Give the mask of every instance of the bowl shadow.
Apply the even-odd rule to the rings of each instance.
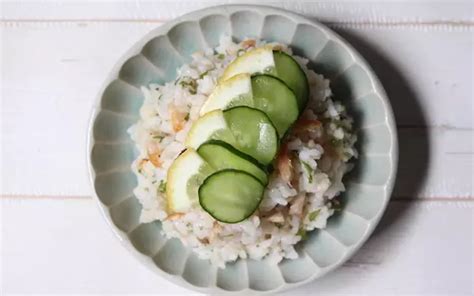
[[[425,182],[429,167],[430,153],[429,145],[430,141],[426,128],[427,120],[416,93],[410,83],[389,57],[376,48],[362,37],[348,31],[335,30],[345,39],[366,59],[380,80],[386,92],[393,110],[397,127],[399,151],[398,168],[392,196],[387,211],[393,212],[392,202],[403,202],[408,205],[399,208],[396,213],[387,214],[383,216],[373,235],[385,230],[405,215],[411,203],[417,196]]]
[[[413,209],[412,205],[425,181],[429,167],[430,152],[429,147],[430,139],[426,128],[427,120],[416,93],[411,84],[404,76],[391,59],[360,35],[348,30],[333,29],[344,38],[366,59],[385,89],[394,113],[397,126],[399,153],[398,168],[393,192],[386,211],[373,233],[361,249],[340,269],[308,285],[310,287],[302,288],[306,291],[312,290],[311,285],[316,289],[323,288],[324,291],[338,289],[336,283],[343,279],[346,285],[348,280],[357,278],[347,276],[346,271],[341,271],[344,267],[351,268],[366,264],[380,264],[379,259],[373,260],[370,254],[388,251],[386,245],[390,241],[390,233]],[[364,139],[362,134],[358,141],[363,143]],[[355,122],[360,115],[354,114]],[[350,174],[358,175],[357,169]],[[349,111],[351,107],[350,102],[344,102],[349,104]],[[299,295],[298,290],[294,291]]]

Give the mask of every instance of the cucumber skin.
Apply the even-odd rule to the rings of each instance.
[[[257,160],[251,156],[237,149],[228,143],[221,140],[218,140],[212,139],[208,141],[207,141],[200,146],[196,151],[197,151],[199,155],[199,151],[200,147],[206,144],[213,144],[220,145],[231,151],[231,152],[255,165],[263,171],[268,175],[270,172],[268,167],[272,164],[266,165],[261,164],[258,160]],[[262,184],[265,186],[268,184]]]
[[[211,216],[216,220],[223,223],[230,224],[234,224],[239,223],[247,219],[252,216],[259,207],[263,199],[265,186],[261,184],[261,182],[254,176],[244,171],[242,171],[234,169],[226,169],[219,171],[215,172],[208,176],[206,178],[199,187],[198,191],[199,203],[202,208]],[[227,221],[221,220],[215,217],[205,205],[203,204],[201,196],[201,191],[202,189],[212,176],[223,173],[227,173],[225,172],[235,172],[244,174],[249,176],[254,179],[260,184],[263,186],[262,193],[262,194],[259,201],[256,206],[250,213],[250,214],[238,221]]]
[[[273,54],[279,54],[284,56],[292,60],[297,67],[304,78],[304,86],[302,90],[302,96],[298,96],[297,91],[296,91],[292,89],[297,97],[301,97],[302,101],[302,102],[298,104],[299,106],[300,113],[305,109],[309,100],[309,83],[306,74],[296,60],[290,55],[280,50],[275,50],[274,49]],[[277,74],[277,77],[281,79],[282,81],[281,77],[278,77],[278,69],[275,61],[275,66]],[[287,84],[290,88],[292,87]]]
[[[254,74],[256,75],[252,75],[252,80],[253,78],[264,77],[268,77],[277,80],[284,85],[287,89],[287,90],[291,92],[295,97],[296,102],[295,103],[298,110],[298,114],[291,124],[289,126],[285,132],[281,135],[280,135],[277,130],[278,136],[282,137],[278,140],[282,140],[288,133],[293,125],[298,119],[301,112],[299,108],[298,100],[295,93],[283,80],[278,77],[271,74]],[[256,108],[257,109],[263,112],[269,117],[265,112],[266,111]],[[275,129],[277,128],[274,125]],[[252,82],[253,84],[253,79]]]

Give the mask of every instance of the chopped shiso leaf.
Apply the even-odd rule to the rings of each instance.
[[[296,234],[296,235],[301,237],[301,240],[307,240],[308,237],[307,232],[304,228],[300,228]]]
[[[310,221],[314,221],[318,216],[320,212],[320,209],[318,209],[310,213],[308,217]]]
[[[313,181],[312,169],[310,165],[306,162],[305,161],[301,161],[301,163],[305,171],[308,176],[308,183],[312,183]]]
[[[161,180],[159,185],[158,188],[159,192],[164,193],[166,192],[166,185],[167,185],[166,181],[162,180]]]

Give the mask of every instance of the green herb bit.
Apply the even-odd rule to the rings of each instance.
[[[225,57],[225,55],[221,53],[222,54],[218,54],[217,57],[218,59],[223,60]]]
[[[162,135],[154,135],[152,138],[159,141],[161,144],[161,142],[164,138],[164,136]]]
[[[203,79],[209,72],[211,70],[208,70],[204,72],[199,75],[199,79]]]
[[[321,210],[319,209],[318,209],[314,211],[309,214],[309,219],[310,221],[314,221],[318,216],[319,215]]]
[[[183,77],[179,83],[181,87],[186,88],[187,88],[190,93],[192,94],[196,94],[197,92],[197,84],[196,80],[186,76],[187,77]]]
[[[164,193],[166,192],[166,188],[167,184],[166,181],[161,180],[159,185],[158,188],[159,192]]]
[[[311,183],[313,182],[312,168],[311,167],[307,162],[301,160],[301,163],[308,176],[308,182]]]
[[[184,119],[186,121],[188,121],[190,118],[190,113],[187,113]]]
[[[308,238],[307,232],[304,228],[300,228],[297,233],[296,235],[301,237],[301,240],[307,240]]]
[[[204,72],[200,74],[199,79],[201,79],[205,77],[205,76],[209,74],[209,72],[215,69],[216,68],[211,68],[213,69],[209,69]]]

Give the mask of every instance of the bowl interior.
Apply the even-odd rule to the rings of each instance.
[[[92,123],[90,138],[90,161],[93,184],[96,194],[107,217],[118,230],[118,234],[144,256],[148,265],[153,265],[157,271],[179,282],[187,282],[190,287],[217,288],[221,291],[236,291],[246,289],[258,291],[268,291],[303,282],[320,276],[344,262],[361,243],[366,239],[381,216],[391,192],[396,160],[396,141],[391,111],[382,88],[364,61],[341,39],[322,25],[316,24],[296,15],[273,9],[253,7],[232,6],[225,9],[217,8],[197,12],[156,30],[126,56],[125,62],[119,64],[100,96],[95,117]],[[295,260],[283,260],[279,265],[272,265],[266,261],[241,260],[227,265],[225,269],[215,269],[208,261],[200,259],[176,239],[167,240],[160,232],[162,225],[158,222],[140,224],[139,218],[141,207],[132,192],[137,183],[130,167],[136,153],[133,143],[127,133],[127,129],[138,120],[140,107],[144,99],[139,87],[153,83],[164,83],[175,79],[177,67],[190,60],[190,53],[209,47],[216,47],[222,34],[229,34],[237,41],[247,37],[252,37],[289,44],[296,54],[309,58],[312,69],[330,79],[335,98],[344,102],[355,119],[359,139],[357,145],[360,155],[355,168],[345,179],[347,189],[343,196],[343,210],[329,220],[327,229],[311,232],[307,240],[298,245],[299,258]]]

